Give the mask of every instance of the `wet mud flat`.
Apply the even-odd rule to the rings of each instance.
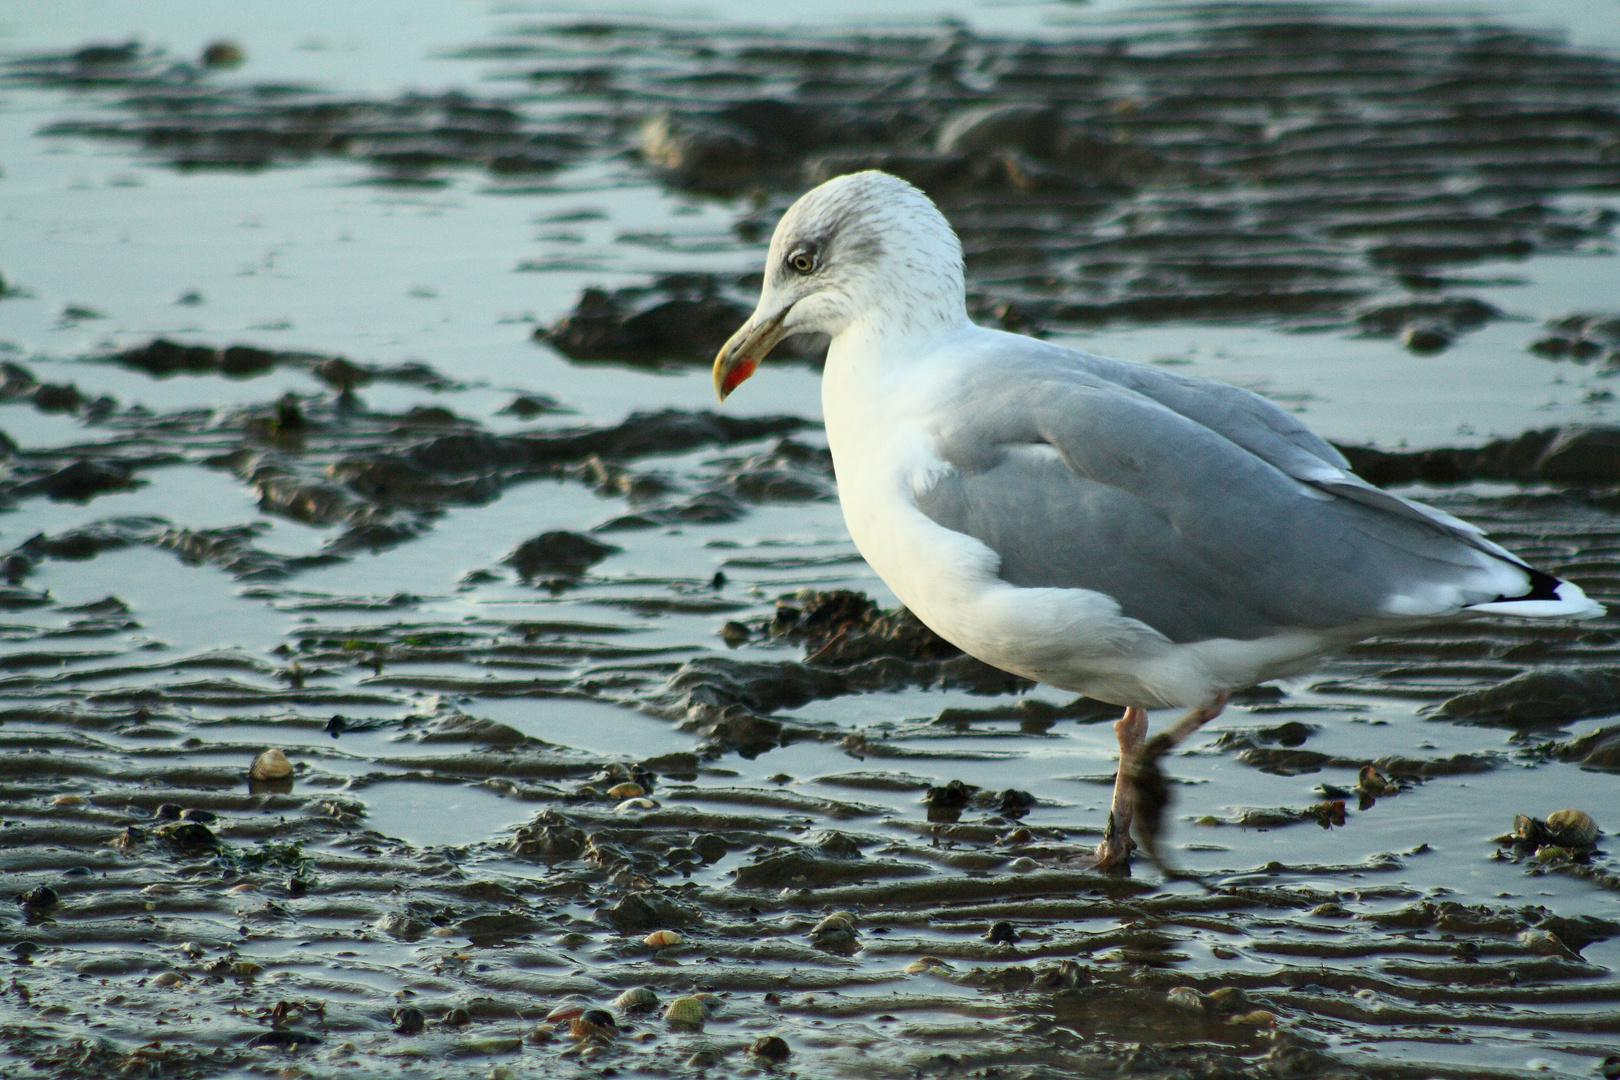
[[[1620,1047],[1619,668],[1614,617],[1558,628],[1483,623],[1364,643],[1308,680],[1251,692],[1168,768],[1179,787],[1169,852],[1186,879],[1141,863],[1131,878],[1076,869],[1100,836],[1112,769],[1114,709],[1025,684],[970,660],[892,609],[842,532],[827,452],[814,422],[673,408],[610,417],[575,414],[572,383],[526,388],[485,417],[479,375],[197,336],[6,362],[0,393],[6,424],[61,436],[3,443],[7,543],[0,565],[0,1060],[20,1076],[587,1075],[1456,1077],[1601,1074]],[[546,27],[474,48],[509,94],[366,101],[213,81],[132,48],[31,58],[9,77],[99,95],[44,137],[122,141],[181,168],[257,169],[353,155],[384,185],[430,185],[472,169],[509,188],[607,159],[681,189],[757,191],[736,232],[760,238],[796,188],[827,170],[879,164],[923,182],[963,229],[980,312],[1030,330],[1098,320],[1232,317],[1400,336],[1417,351],[1497,317],[1450,275],[1494,253],[1578,250],[1607,236],[1608,218],[1571,200],[1615,185],[1615,60],[1540,37],[1459,24],[1214,9],[1098,40],[1018,42],[967,35],[828,37],[605,24]],[[1479,523],[1507,546],[1611,603],[1620,600],[1620,432],[1527,424],[1510,438],[1409,452],[1345,447],[1363,473]],[[592,292],[542,340],[616,373],[696,359],[748,304],[746,275],[694,274]],[[1593,310],[1539,327],[1524,361],[1605,367],[1619,344],[1611,313]],[[230,408],[133,405],[106,388],[115,378],[212,391]],[[271,747],[288,763],[257,781],[249,766]]]
[[[1174,772],[1217,767],[1179,797],[1174,852],[1199,878],[1103,877],[1074,869],[1098,839],[1110,768],[1109,707],[1045,693],[963,656],[904,614],[874,605],[849,548],[787,538],[744,546],[723,530],[777,511],[790,531],[835,513],[828,459],[803,421],[667,412],[594,428],[556,418],[501,436],[436,404],[393,415],[368,409],[359,382],[450,383],[432,371],[348,370],[323,357],[266,354],[259,366],[299,365],[338,384],[229,413],[154,414],[80,392],[85,442],[12,454],[9,499],[84,507],[95,520],[29,538],[7,554],[0,790],[4,792],[7,1053],[27,1075],[390,1074],[792,1072],[814,1075],[1486,1076],[1542,1060],[1589,1072],[1620,1039],[1615,866],[1605,837],[1513,836],[1516,810],[1544,819],[1557,806],[1489,804],[1491,816],[1395,851],[1382,841],[1393,814],[1421,829],[1442,784],[1538,774],[1612,829],[1620,694],[1612,619],[1555,629],[1483,624],[1363,644],[1307,686],[1255,691]],[[1584,428],[1450,455],[1466,487],[1428,489],[1428,497],[1606,600],[1617,595],[1614,431]],[[418,545],[540,485],[577,487],[593,505],[594,527],[527,534],[503,556],[382,595],[323,586],[321,574]],[[239,580],[235,603],[273,617],[256,644],[172,648],[177,615],[124,599],[114,561],[138,555],[181,589],[188,573]],[[259,514],[233,528],[186,529],[155,513],[95,516],[98,502],[183,500],[188,470],[252,488]],[[717,574],[614,571],[629,552],[681,566],[675,528],[720,544]],[[1491,865],[1501,898],[1448,887],[1431,848],[1464,865]],[[318,525],[328,539],[315,552],[278,553],[263,519]],[[157,341],[95,363],[166,372],[177,347]],[[1432,451],[1368,459],[1399,480],[1437,469]],[[8,392],[34,409],[59,407],[21,365],[10,367]],[[187,378],[218,378],[229,349],[190,347]],[[248,764],[269,744],[291,761],[285,778],[252,781]],[[439,843],[404,842],[420,812],[454,818]],[[1421,723],[1423,749],[1395,749],[1375,726]],[[1288,780],[1290,802],[1245,802],[1259,779]]]

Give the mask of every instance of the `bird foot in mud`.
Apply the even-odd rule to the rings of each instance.
[[[1137,846],[1131,839],[1127,831],[1119,828],[1114,814],[1110,812],[1104,838],[1096,848],[1090,869],[1101,871],[1105,870],[1129,872],[1129,860],[1131,851]]]

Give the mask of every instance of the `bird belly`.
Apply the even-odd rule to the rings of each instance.
[[[889,471],[838,468],[840,499],[849,532],[861,554],[896,595],[929,628],[976,659],[1024,677],[1112,703],[1148,708],[1200,706],[1224,692],[1306,670],[1324,653],[1342,644],[1338,635],[1297,630],[1252,640],[1215,639],[1176,644],[1143,622],[1125,616],[1114,599],[1100,592],[1075,588],[1026,588],[997,578],[998,556],[979,540],[936,524],[915,506],[914,493],[936,462],[925,440],[898,435],[880,450],[866,446],[854,461],[898,463]],[[831,440],[836,465],[842,457],[838,438]]]

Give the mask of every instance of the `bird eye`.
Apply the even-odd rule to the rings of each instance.
[[[813,251],[799,250],[789,256],[788,262],[792,269],[801,274],[808,274],[816,270],[816,257]]]

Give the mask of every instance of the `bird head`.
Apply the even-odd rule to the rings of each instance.
[[[949,224],[927,196],[908,182],[879,171],[865,171],[831,179],[799,198],[777,224],[769,249],[760,300],[753,315],[720,349],[713,368],[714,388],[721,401],[754,372],[777,342],[792,334],[820,332],[835,338],[856,326],[880,334],[943,328],[966,320],[961,244]]]

